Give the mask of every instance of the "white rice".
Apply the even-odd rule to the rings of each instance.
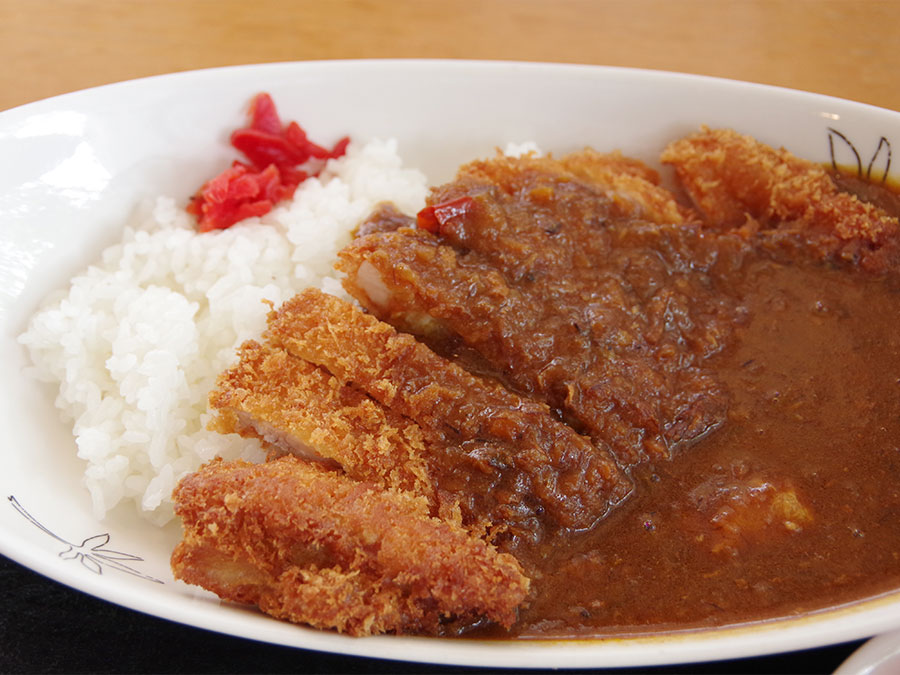
[[[531,155],[535,157],[542,157],[542,151],[535,141],[525,141],[520,143],[514,142],[510,142],[504,147],[503,154],[507,156],[516,158],[528,155]]]
[[[38,379],[60,384],[56,403],[65,421],[72,421],[79,457],[87,462],[84,477],[97,519],[119,504],[132,502],[147,519],[162,525],[173,517],[171,494],[177,480],[216,455],[260,460],[264,455],[258,443],[232,435],[222,435],[205,430],[210,414],[206,400],[218,374],[235,360],[235,349],[245,340],[261,334],[270,300],[276,306],[309,285],[340,296],[343,292],[332,268],[337,251],[349,241],[351,231],[380,201],[391,201],[410,214],[424,206],[426,179],[420,172],[403,168],[394,141],[372,141],[363,146],[351,144],[345,157],[330,161],[320,177],[301,184],[293,199],[261,218],[251,218],[227,230],[204,234],[195,233],[193,219],[169,198],[160,197],[124,226],[121,242],[103,251],[100,261],[72,280],[69,289],[54,297],[34,317],[20,341],[30,352]]]

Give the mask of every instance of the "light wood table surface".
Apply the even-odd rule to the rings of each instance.
[[[807,90],[900,110],[900,0],[0,0],[0,110],[83,88],[155,74],[244,63],[351,58],[451,58],[543,61],[627,66],[712,75]],[[53,584],[8,561],[3,561],[3,610],[0,615],[0,671],[84,672],[221,671],[343,672],[347,671],[418,672],[414,666],[379,664],[297,652],[188,629],[120,609]],[[831,672],[856,644],[767,659],[656,670],[651,672]],[[102,632],[115,625],[117,637]]]
[[[5,57],[0,76],[0,109],[91,86],[160,73],[234,64],[315,59],[409,57],[496,59],[569,62],[640,67],[712,75],[814,91],[900,110],[900,0],[103,0],[0,0],[0,53]]]

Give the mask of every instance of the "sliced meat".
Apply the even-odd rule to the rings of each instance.
[[[661,156],[662,161],[672,165],[679,180],[704,218],[720,227],[739,227],[750,221],[752,228],[780,230],[773,236],[797,239],[799,246],[822,257],[860,263],[865,268],[881,272],[891,266],[889,261],[897,259],[897,238],[900,222],[880,207],[860,200],[854,195],[840,190],[822,166],[796,157],[784,149],[776,149],[732,130],[704,128],[699,132],[670,144]]]
[[[454,623],[465,625],[485,618],[508,627],[515,621],[518,607],[525,601],[530,584],[514,558],[495,549],[458,526],[429,516],[427,500],[404,492],[356,481],[335,471],[288,456],[262,465],[215,460],[181,481],[174,494],[177,514],[183,519],[184,537],[171,556],[175,578],[209,589],[228,601],[255,604],[274,617],[355,635],[389,632],[439,633]]]
[[[507,527],[517,536],[537,536],[546,520],[568,529],[590,528],[631,491],[631,481],[615,463],[611,455],[554,418],[545,405],[512,393],[497,383],[476,376],[431,351],[428,347],[346,302],[309,288],[285,303],[271,315],[266,339],[297,357],[323,367],[344,384],[351,384],[394,412],[414,421],[434,443],[429,446],[428,464],[438,492],[458,501],[468,522],[486,517],[496,526]]]
[[[267,447],[281,453],[287,452],[334,467],[338,467],[355,479],[413,492],[435,502],[435,493],[426,462],[426,446],[421,429],[413,422],[380,405],[358,390],[340,383],[325,370],[276,348],[249,340],[240,348],[238,362],[219,377],[216,389],[210,394],[210,406],[218,412],[210,426],[212,430],[260,438]]]
[[[501,159],[466,166],[455,182],[434,191],[424,227],[359,237],[341,252],[339,267],[346,275],[345,288],[370,311],[398,328],[415,333],[443,355],[496,377],[514,389],[543,400],[579,431],[610,447],[622,467],[668,457],[675,446],[695,441],[722,423],[726,406],[725,394],[712,373],[703,369],[704,361],[721,349],[741,316],[739,303],[717,284],[716,268],[740,266],[747,243],[738,235],[703,231],[669,195],[666,209],[662,189],[638,175],[623,174],[623,179],[640,181],[658,200],[633,192],[617,201],[592,178],[589,152],[561,160]],[[660,224],[635,218],[636,213],[658,217],[670,212],[677,224]],[[608,171],[609,158],[601,155],[599,176]],[[624,208],[620,200],[636,200],[641,207]]]

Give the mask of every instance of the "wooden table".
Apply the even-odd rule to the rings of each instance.
[[[889,0],[384,0],[0,0],[0,52],[5,58],[0,77],[0,109],[99,84],[174,71],[244,63],[341,58],[424,57],[551,61],[628,66],[706,74],[809,90],[900,110],[900,29],[900,2]]]
[[[409,57],[527,60],[616,65],[698,73],[809,90],[900,110],[900,2],[884,0],[379,0],[0,0],[0,53],[5,57],[0,76],[0,110],[90,86],[161,73],[234,64],[315,59]],[[124,610],[58,586],[0,557],[3,608],[0,612],[0,671],[247,671],[341,672],[345,671],[422,672],[418,667],[315,655],[253,643],[181,627]],[[831,672],[856,644],[799,654],[701,667],[655,669],[651,672]]]

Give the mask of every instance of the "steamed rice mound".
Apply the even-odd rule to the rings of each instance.
[[[372,141],[364,145],[351,144],[345,157],[330,161],[321,176],[302,183],[292,199],[261,218],[251,218],[227,230],[197,234],[193,219],[169,198],[160,197],[124,226],[121,242],[104,250],[99,262],[71,280],[69,288],[50,299],[34,317],[20,341],[30,352],[37,378],[60,385],[55,402],[64,420],[72,422],[79,455],[86,463],[85,480],[97,519],[122,502],[133,502],[142,515],[160,525],[173,518],[171,492],[180,478],[215,456],[261,460],[264,454],[257,442],[205,430],[208,417],[207,396],[218,374],[234,361],[237,346],[264,330],[269,301],[277,305],[309,286],[342,296],[343,292],[331,266],[338,250],[349,241],[352,229],[381,201],[393,201],[402,211],[415,212],[425,204],[426,180],[420,172],[403,168],[394,141]]]

